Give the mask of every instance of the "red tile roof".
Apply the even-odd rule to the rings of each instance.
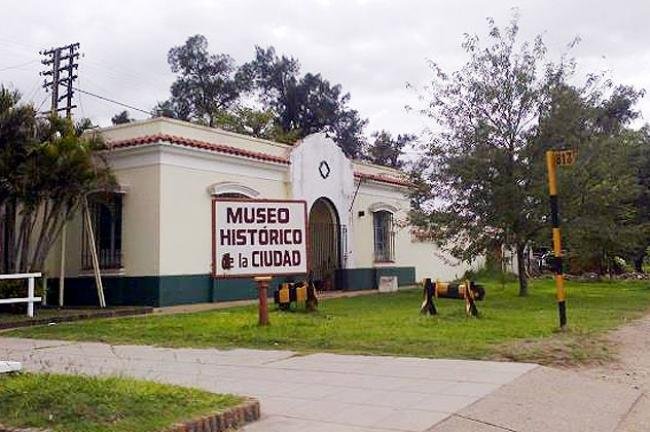
[[[285,157],[272,155],[264,153],[242,149],[237,147],[221,144],[216,144],[172,135],[162,134],[150,135],[118,141],[107,142],[107,146],[111,149],[133,147],[141,145],[164,142],[194,148],[206,150],[238,156],[283,164],[289,164],[289,160]]]
[[[112,149],[126,148],[158,143],[167,143],[211,151],[259,160],[289,165],[290,162],[288,158],[255,151],[247,150],[232,146],[223,144],[217,144],[166,134],[156,134],[116,141],[107,141],[107,148]],[[410,182],[401,178],[359,172],[355,172],[354,176],[359,179],[380,182],[400,186],[411,186]]]

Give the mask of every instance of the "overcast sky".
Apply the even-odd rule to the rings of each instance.
[[[407,113],[403,106],[416,103],[416,93],[406,88],[405,83],[424,85],[431,74],[425,60],[432,59],[448,70],[456,69],[466,57],[460,47],[463,33],[486,34],[486,16],[492,16],[503,26],[509,21],[512,7],[519,7],[523,39],[543,32],[551,58],[557,58],[576,35],[583,40],[571,53],[577,58],[580,72],[607,71],[615,82],[650,89],[650,2],[646,0],[613,1],[609,0],[573,1],[540,0],[530,1],[499,0],[395,1],[368,0],[272,1],[219,0],[147,1],[3,1],[3,24],[0,28],[0,83],[18,88],[28,100],[47,108],[49,101],[42,87],[38,50],[80,41],[83,56],[80,60],[78,87],[147,110],[166,98],[173,77],[166,62],[166,54],[170,47],[182,44],[189,36],[199,33],[208,37],[211,51],[228,53],[240,64],[252,58],[255,45],[274,45],[278,52],[298,57],[304,72],[319,72],[332,83],[339,83],[352,95],[351,105],[370,121],[367,131],[387,129],[396,133],[421,131],[428,121],[415,113]],[[77,116],[87,116],[100,125],[109,125],[111,116],[124,108],[77,93]],[[639,106],[646,120],[650,119],[650,94]],[[131,111],[132,117],[143,118],[147,115]]]

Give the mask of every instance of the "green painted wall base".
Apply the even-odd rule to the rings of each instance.
[[[415,267],[381,267],[378,268],[339,269],[336,273],[336,287],[345,291],[378,289],[380,276],[398,276],[398,286],[413,285],[415,282]]]
[[[253,280],[248,278],[214,279],[208,274],[196,275],[150,276],[127,277],[123,276],[106,276],[102,278],[107,305],[141,305],[157,307],[185,304],[228,301],[257,298],[257,289]],[[379,278],[383,276],[397,276],[399,286],[415,284],[415,267],[383,267],[379,268],[338,269],[335,275],[337,288],[347,291],[377,289]],[[65,305],[97,305],[98,301],[94,277],[78,277],[65,279]],[[58,279],[48,279],[48,304],[58,304]],[[271,283],[269,291],[270,296],[279,284],[286,281],[304,279],[304,275],[292,277],[275,277]]]

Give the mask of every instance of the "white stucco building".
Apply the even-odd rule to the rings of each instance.
[[[305,200],[309,211],[310,265],[314,280],[321,289],[376,289],[379,276],[396,275],[400,285],[408,285],[425,276],[449,279],[462,275],[467,267],[441,254],[432,243],[416,239],[406,221],[409,208],[408,183],[396,170],[347,159],[336,144],[322,134],[309,136],[294,146],[277,143],[169,119],[157,118],[103,129],[99,131],[110,147],[108,158],[119,184],[119,191],[94,194],[90,199],[92,220],[108,304],[144,304],[158,306],[186,303],[219,301],[254,297],[257,291],[249,279],[214,279],[211,275],[211,203],[214,196]],[[68,224],[66,255],[66,303],[97,303],[91,264],[81,215]],[[55,247],[48,265],[54,293],[61,247]]]

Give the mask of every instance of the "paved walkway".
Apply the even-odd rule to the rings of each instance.
[[[636,380],[603,379],[602,372],[564,371],[531,364],[325,354],[300,355],[287,351],[192,349],[171,349],[142,346],[113,346],[101,343],[85,343],[6,338],[0,338],[0,359],[22,361],[26,370],[128,376],[256,397],[261,401],[262,420],[245,428],[245,432],[374,432],[385,431],[475,432],[614,432],[647,431],[650,405],[643,392],[647,389]]]
[[[202,388],[217,392],[229,392],[259,398],[262,409],[262,420],[246,428],[246,432],[301,431],[318,432],[425,431],[478,400],[538,367],[530,364],[324,354],[300,356],[288,351],[192,349],[170,349],[141,346],[115,346],[99,343],[82,343],[0,338],[0,359],[23,361],[25,369],[67,373],[116,374]]]

